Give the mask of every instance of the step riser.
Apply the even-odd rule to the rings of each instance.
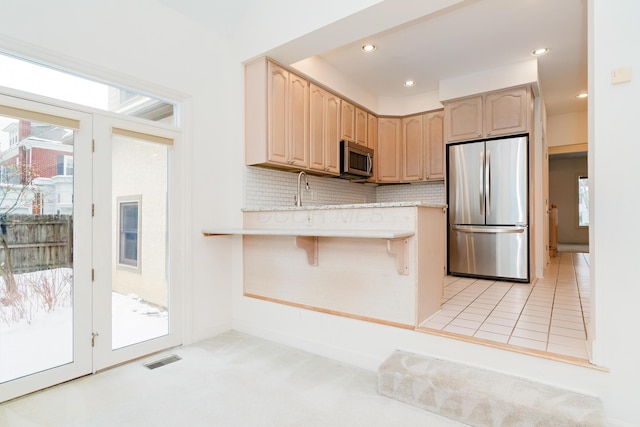
[[[605,426],[605,420],[602,403],[599,399],[506,375],[396,350],[378,369],[378,393],[416,407],[474,426],[540,426],[544,425],[563,426]]]

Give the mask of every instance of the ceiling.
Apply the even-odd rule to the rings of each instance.
[[[587,90],[587,39],[586,0],[483,0],[464,3],[436,14],[419,19],[409,24],[338,48],[319,56],[361,87],[380,96],[396,97],[437,90],[439,80],[455,77],[531,59],[533,50],[540,47],[551,48],[547,54],[538,58],[540,85],[549,115],[587,110],[587,101],[575,99],[575,94]],[[376,43],[377,51],[368,54],[362,53],[359,47],[365,42]],[[407,80],[414,80],[418,83],[412,88],[405,88],[402,83]]]
[[[549,116],[587,110],[587,100],[577,100],[574,95],[587,90],[587,0],[465,0],[458,4],[399,26],[316,55],[361,89],[379,97],[404,97],[437,90],[439,80],[465,75],[532,59],[531,51],[540,47],[550,47],[549,53],[538,58],[540,87]],[[203,2],[196,0],[157,0],[162,3],[221,34],[229,36],[233,34],[233,24],[252,7],[253,0]],[[377,44],[377,51],[367,54],[362,53],[359,48],[364,42]],[[418,83],[412,88],[405,88],[402,83],[407,80],[414,80]]]

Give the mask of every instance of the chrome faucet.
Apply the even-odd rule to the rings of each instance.
[[[297,183],[297,194],[294,198],[296,206],[302,206],[301,193],[301,179],[304,175],[305,186],[305,190],[310,191],[310,188],[306,173],[302,171],[298,174]]]

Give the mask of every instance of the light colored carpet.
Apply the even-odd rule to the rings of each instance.
[[[460,423],[402,403],[377,394],[377,373],[361,369],[237,332],[228,332],[202,342],[121,366],[0,405],[0,427],[58,427],[133,426],[137,427],[186,426],[192,427],[207,426],[235,427],[240,426],[333,426],[385,426],[423,426],[442,427],[465,426]],[[177,355],[183,359],[150,371],[143,363],[160,360],[170,354]]]

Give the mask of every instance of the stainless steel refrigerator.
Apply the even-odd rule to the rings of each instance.
[[[447,202],[449,207],[448,222],[448,273],[454,275],[502,279],[529,283],[528,170],[528,137],[523,136],[447,145]]]

